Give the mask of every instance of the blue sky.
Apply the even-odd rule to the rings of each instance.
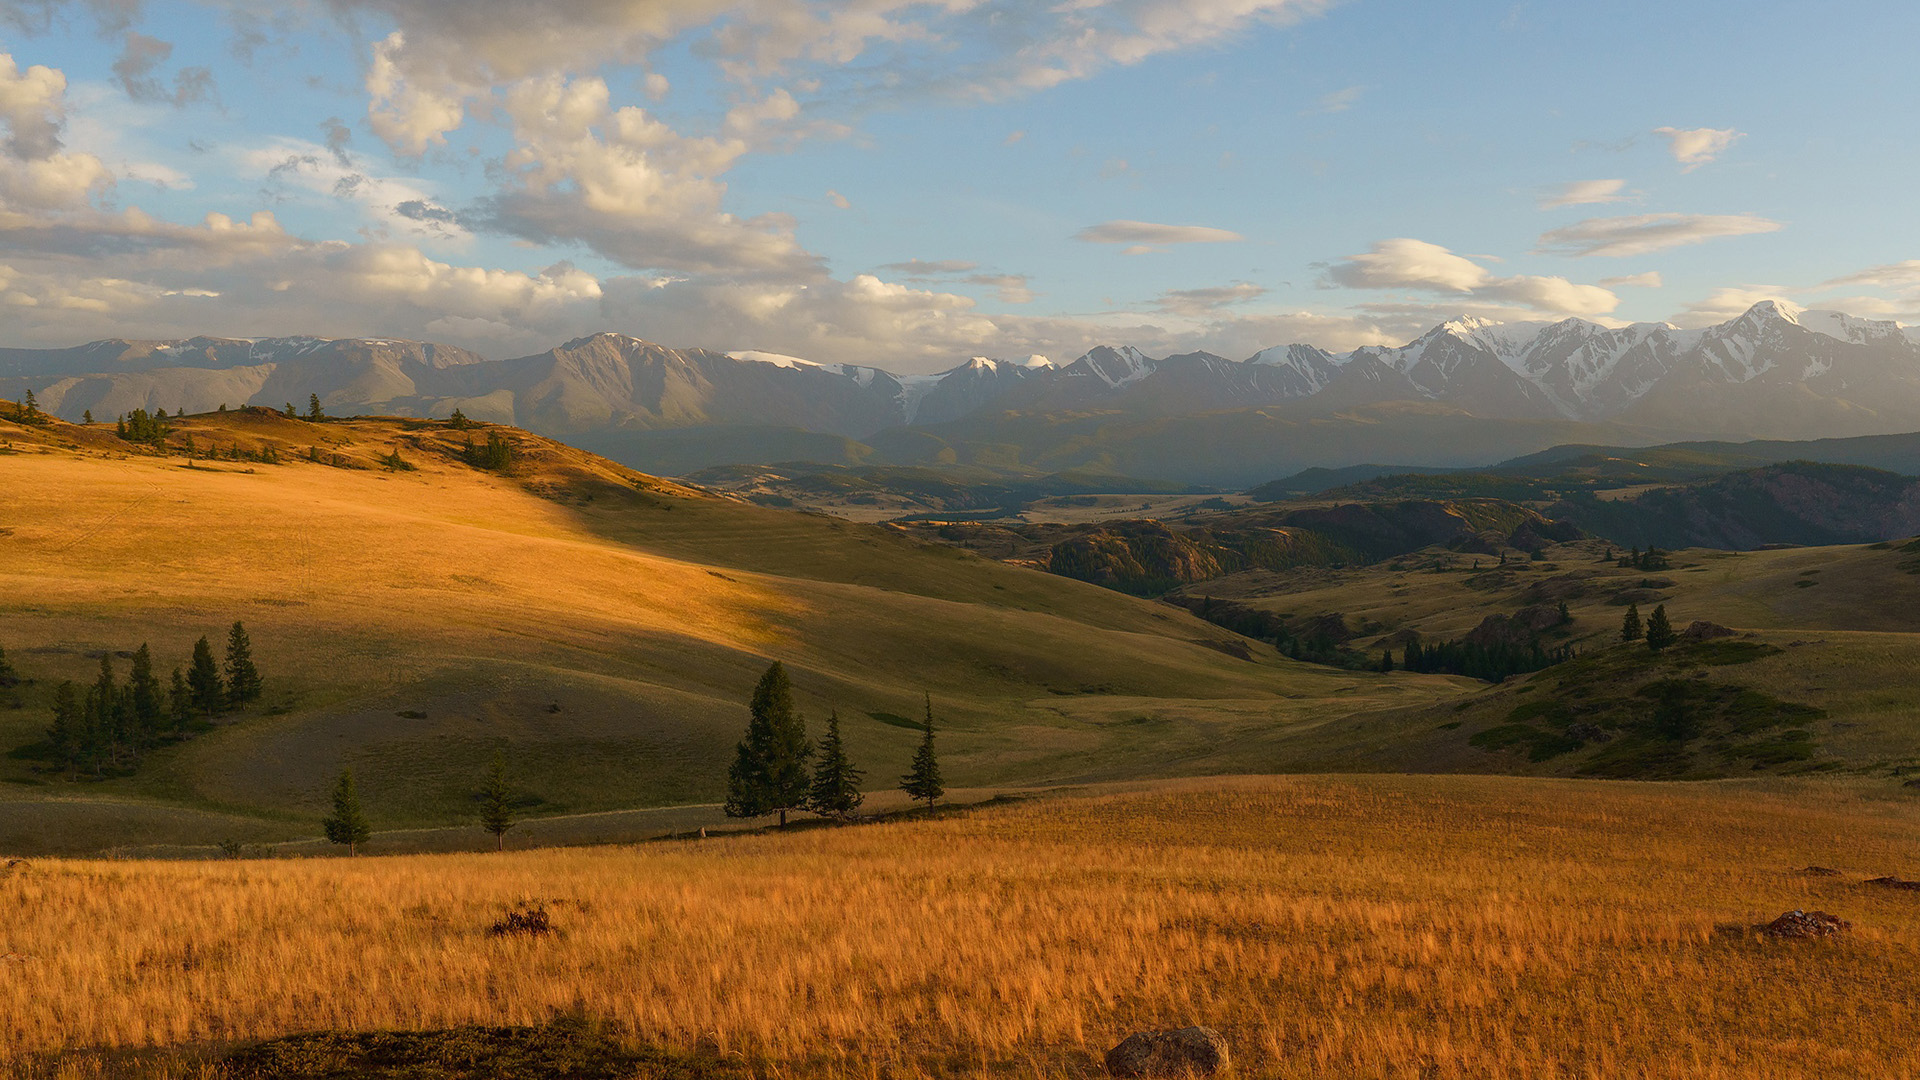
[[[311,334],[426,337],[505,357],[606,328],[682,346],[755,349],[911,371],[943,368],[972,355],[1070,357],[1095,342],[1131,343],[1155,353],[1203,347],[1236,358],[1268,345],[1396,343],[1458,313],[1498,319],[1715,322],[1764,297],[1910,323],[1920,321],[1920,218],[1910,194],[1920,155],[1910,54],[1920,13],[1911,3],[1315,0],[1080,0],[1051,7],[996,0],[651,0],[529,5],[511,0],[336,0],[275,5],[36,0],[0,5],[0,124],[0,335],[11,344],[65,344],[106,336]]]

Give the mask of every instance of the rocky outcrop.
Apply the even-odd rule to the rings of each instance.
[[[1229,1063],[1229,1052],[1225,1040],[1218,1032],[1206,1027],[1194,1026],[1173,1031],[1143,1032],[1130,1035],[1106,1054],[1105,1063],[1108,1072],[1115,1077],[1142,1078],[1212,1076],[1224,1071]]]

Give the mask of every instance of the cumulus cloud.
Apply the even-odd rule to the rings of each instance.
[[[0,207],[12,210],[26,209],[58,211],[83,208],[113,184],[112,172],[96,155],[66,152],[62,137],[66,122],[66,79],[62,72],[38,64],[22,72],[11,55],[0,53],[0,127],[4,127],[6,155],[0,157]]]
[[[1637,256],[1721,238],[1775,232],[1785,227],[1780,223],[1751,214],[1717,215],[1661,213],[1621,217],[1590,219],[1544,233],[1538,240],[1539,252],[1575,256]]]
[[[1349,256],[1327,268],[1325,278],[1329,285],[1364,290],[1401,290],[1457,294],[1491,302],[1522,306],[1535,311],[1569,315],[1591,316],[1609,313],[1617,307],[1620,299],[1609,290],[1597,286],[1577,284],[1561,277],[1497,276],[1481,264],[1438,245],[1410,238],[1398,238],[1378,242],[1367,252]]]
[[[1148,247],[1180,244],[1239,242],[1246,238],[1229,230],[1203,226],[1162,224],[1128,220],[1113,220],[1085,228],[1075,234],[1074,239],[1084,242],[1110,244],[1125,244]]]
[[[1654,133],[1667,138],[1671,155],[1683,166],[1683,171],[1690,172],[1715,160],[1745,134],[1732,128],[1724,129],[1701,128],[1695,129],[1682,129],[1668,126],[1655,129]]]
[[[1541,209],[1551,209],[1576,205],[1614,203],[1624,201],[1633,195],[1624,191],[1625,179],[1601,179],[1569,182],[1543,193],[1537,202]]]
[[[607,83],[598,78],[553,78],[527,80],[509,88],[503,107],[518,145],[504,160],[505,184],[476,217],[476,222],[539,244],[576,243],[635,269],[809,273],[819,260],[799,247],[789,218],[771,214],[743,220],[721,209],[726,185],[718,179],[749,148],[748,134],[772,117],[788,114],[784,105],[752,108],[728,125],[737,132],[730,138],[682,136],[638,106],[612,107]]]

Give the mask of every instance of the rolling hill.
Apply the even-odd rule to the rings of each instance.
[[[753,681],[773,658],[789,664],[805,714],[816,724],[838,709],[856,760],[883,789],[907,762],[924,693],[933,699],[949,782],[970,786],[1235,769],[1239,736],[1458,693],[1459,680],[1380,678],[1292,663],[1178,610],[921,541],[894,530],[759,506],[653,478],[518,430],[394,418],[309,423],[259,408],[175,419],[161,454],[118,439],[110,425],[22,424],[17,410],[0,417],[0,646],[29,683],[0,721],[0,849],[24,851],[311,836],[331,777],[351,766],[379,828],[428,827],[466,822],[488,758],[504,749],[527,813],[572,815],[716,801]],[[163,677],[203,634],[217,641],[234,620],[245,620],[268,683],[262,705],[149,755],[134,774],[73,783],[18,750],[41,739],[55,684],[90,680],[106,652],[124,678],[131,650],[149,642]],[[505,474],[469,465],[467,444],[495,437],[513,447]]]

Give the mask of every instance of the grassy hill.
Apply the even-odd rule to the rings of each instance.
[[[1387,705],[1437,700],[1458,693],[1457,679],[1384,679],[1294,664],[1175,609],[847,521],[756,506],[657,479],[513,429],[382,418],[311,423],[251,408],[175,420],[163,454],[132,446],[106,425],[27,424],[0,415],[0,646],[31,684],[14,691],[19,709],[0,708],[0,754],[41,739],[55,683],[90,680],[107,651],[124,678],[131,649],[150,643],[163,679],[203,634],[218,643],[232,621],[245,620],[268,683],[261,705],[151,755],[132,776],[70,783],[20,756],[0,756],[0,850],[93,850],[114,845],[312,836],[330,778],[351,766],[379,829],[468,822],[487,761],[505,750],[525,813],[572,814],[717,801],[752,683],[773,658],[789,664],[802,708],[816,726],[836,708],[871,787],[889,788],[910,757],[924,694],[932,694],[949,782],[959,785],[1015,784],[1231,769],[1235,739]],[[492,436],[512,444],[512,467],[504,474],[468,464],[465,445]]]
[[[1242,573],[1182,590],[1187,599],[1205,596],[1296,622],[1336,620],[1348,628],[1351,647],[1374,656],[1415,636],[1427,641],[1465,638],[1489,618],[1566,604],[1573,621],[1544,631],[1547,645],[1570,645],[1584,654],[1580,661],[1484,688],[1459,702],[1380,713],[1296,734],[1275,759],[1291,769],[1357,768],[1523,772],[1548,775],[1709,776],[1829,770],[1876,777],[1889,789],[1899,789],[1909,771],[1920,769],[1920,691],[1908,675],[1920,661],[1920,551],[1895,543],[1740,552],[1689,550],[1673,554],[1671,570],[1627,570],[1605,560],[1609,544],[1587,540],[1544,548],[1540,561],[1515,558],[1501,565],[1486,557],[1434,549],[1377,566]],[[1678,630],[1700,620],[1732,628],[1735,636],[1676,648],[1660,658],[1618,643],[1618,633],[1628,602],[1645,616],[1666,605]],[[1662,756],[1644,740],[1677,679],[1702,689],[1686,696],[1699,727]],[[1646,754],[1612,770],[1607,761],[1630,756],[1637,745]]]

